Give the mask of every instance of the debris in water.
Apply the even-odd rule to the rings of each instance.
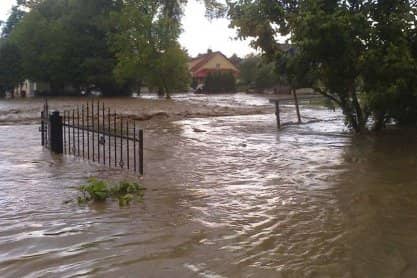
[[[203,133],[208,131],[201,129],[193,127],[193,131],[199,133]]]

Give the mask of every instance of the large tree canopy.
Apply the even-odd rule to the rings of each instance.
[[[232,20],[231,25],[237,29],[241,37],[253,37],[253,47],[261,48],[266,56],[280,66],[284,65],[290,83],[294,86],[311,86],[341,107],[349,125],[357,132],[364,130],[369,116],[373,116],[376,128],[382,128],[384,123],[392,119],[400,123],[416,123],[417,96],[416,75],[415,31],[416,13],[413,1],[399,0],[347,0],[343,1],[329,0],[280,0],[276,1],[258,0],[250,1],[238,0],[229,2],[229,16]],[[279,43],[278,37],[287,37],[293,46],[292,51],[283,51]]]
[[[190,82],[188,69],[186,65],[187,61],[187,55],[180,47],[177,41],[180,31],[180,18],[182,12],[178,2],[174,1],[165,1],[135,0],[127,0],[121,12],[115,15],[115,20],[119,22],[120,31],[112,36],[112,44],[118,59],[118,63],[115,69],[115,73],[119,81],[132,80],[140,80],[150,87],[156,89],[162,94],[169,98],[172,91],[183,90],[187,88]]]
[[[45,0],[33,6],[32,10],[25,16],[10,35],[9,39],[21,48],[24,73],[27,77],[33,80],[49,82],[54,90],[60,91],[66,85],[70,85],[77,89],[84,87],[95,86],[105,92],[114,92],[118,91],[112,72],[116,61],[114,55],[110,50],[107,43],[108,33],[112,31],[109,21],[110,12],[119,10],[121,6],[121,1],[105,0],[71,0]]]
[[[7,41],[0,41],[0,95],[4,95],[5,92],[11,90],[18,84],[23,80],[21,65],[21,57],[19,49],[13,44]]]

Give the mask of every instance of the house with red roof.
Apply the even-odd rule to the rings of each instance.
[[[200,84],[204,83],[205,78],[210,74],[208,73],[217,72],[229,72],[233,74],[236,79],[239,75],[239,70],[225,55],[220,52],[216,52],[208,51],[208,53],[199,56],[191,60],[188,64],[189,69],[195,84]]]

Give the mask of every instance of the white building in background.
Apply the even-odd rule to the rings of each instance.
[[[29,80],[26,80],[14,89],[13,93],[14,97],[31,97],[35,96],[36,92],[38,92],[49,91],[49,87],[50,86],[45,83],[40,82],[33,82]]]

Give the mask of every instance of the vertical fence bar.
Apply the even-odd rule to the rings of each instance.
[[[134,171],[136,174],[137,170],[137,165],[136,148],[137,143],[136,140],[137,140],[136,137],[136,121],[133,121],[133,150],[134,158],[133,156],[134,164]]]
[[[123,155],[123,119],[121,116],[120,121],[120,167],[123,168],[124,168]]]
[[[45,127],[44,116],[44,111],[42,111],[41,114],[41,129],[40,127],[41,135],[41,145],[44,146],[45,144],[44,131]]]
[[[127,119],[126,126],[126,140],[127,146],[126,150],[127,162],[127,169],[130,169],[130,164],[129,147],[129,140],[130,142],[129,137],[129,119]]]
[[[73,143],[73,147],[72,152],[73,150],[73,155],[76,155],[75,148],[76,145],[75,140],[75,111],[73,108],[72,113],[72,127]]]
[[[92,130],[92,135],[91,133],[92,139],[92,159],[94,163],[95,161],[95,136],[94,131],[95,127],[94,112],[94,101],[92,98],[91,109],[91,114]]]
[[[84,160],[85,158],[85,120],[84,113],[85,109],[84,108],[84,103],[82,106],[82,156]]]
[[[89,103],[87,100],[87,112],[86,110],[87,118],[87,159],[90,160],[90,133],[89,116]]]
[[[116,168],[117,166],[117,139],[115,135],[114,140],[114,162]],[[116,113],[114,113],[114,135],[118,134],[117,133],[117,126],[116,121],[117,121],[116,117]]]
[[[41,114],[41,128],[42,142],[42,146],[46,146],[45,130],[46,126],[45,119],[46,118],[45,115],[46,111],[45,100],[43,103],[43,108]]]
[[[69,113],[68,111],[64,111],[65,115],[65,120],[64,122],[65,126],[66,140],[66,147],[65,145],[66,153],[69,154],[70,154],[70,148],[69,150],[70,140],[70,136],[69,119]]]
[[[143,175],[144,173],[143,156],[143,149],[144,141],[143,130],[139,130],[139,164],[140,162],[139,169],[140,175]]]
[[[98,159],[98,163],[100,163],[100,104],[98,99],[97,104],[97,147]]]
[[[67,152],[66,145],[66,112],[64,109],[63,114],[63,144],[64,154],[68,153]]]
[[[102,103],[102,127],[103,149],[103,164],[106,165],[106,152],[105,131],[106,131],[105,126],[105,110],[104,103]]]
[[[79,158],[80,156],[80,116],[79,105],[77,105],[77,154]]]
[[[46,123],[45,133],[45,143],[46,147],[49,147],[49,133],[48,129],[50,128],[49,123],[49,111],[48,100],[49,99],[45,98],[45,103],[44,115]]]
[[[67,124],[68,130],[67,128],[68,134],[68,154],[71,154],[71,148],[70,150],[71,142],[71,135],[70,120],[70,111],[67,111]]]
[[[108,108],[108,162],[110,168],[111,166],[111,121],[110,112],[110,108]]]

